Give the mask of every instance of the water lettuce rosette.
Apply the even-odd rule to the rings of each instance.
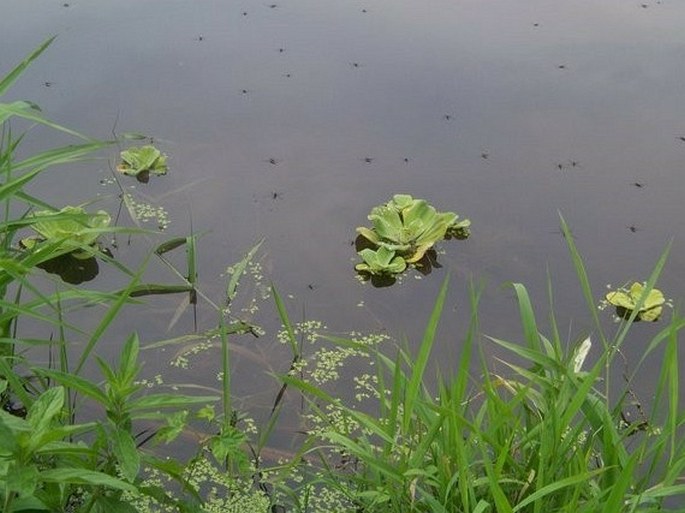
[[[396,194],[388,203],[374,207],[368,216],[372,227],[358,227],[355,231],[372,246],[368,252],[364,250],[357,252],[364,261],[356,266],[357,270],[374,275],[381,274],[398,274],[404,271],[407,264],[417,264],[437,242],[447,238],[468,238],[470,222],[467,218],[461,221],[455,212],[439,212],[424,199],[416,199],[407,194]],[[400,261],[406,265],[401,265]]]

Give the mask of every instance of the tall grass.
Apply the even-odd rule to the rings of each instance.
[[[581,336],[570,348],[560,337],[552,316],[552,336],[544,336],[538,328],[531,300],[523,284],[513,283],[524,334],[523,342],[480,336],[478,310],[479,290],[471,290],[471,320],[465,336],[459,366],[454,378],[440,379],[436,390],[428,388],[425,371],[446,297],[447,279],[443,285],[416,354],[402,348],[394,358],[377,349],[371,350],[377,363],[375,405],[344,404],[310,382],[290,375],[282,378],[289,386],[298,388],[307,397],[320,426],[326,426],[316,435],[323,444],[317,452],[324,461],[342,457],[355,460],[355,470],[329,463],[322,466],[324,486],[336,489],[352,510],[363,512],[596,513],[682,511],[685,503],[685,484],[681,481],[685,464],[685,446],[681,438],[684,417],[679,405],[678,336],[685,322],[676,310],[667,326],[654,334],[645,352],[661,351],[663,360],[655,399],[646,418],[629,420],[624,413],[633,397],[629,379],[621,391],[606,388],[621,348],[634,319],[625,320],[612,338],[604,333],[585,267],[563,218],[562,226],[585,298],[596,325],[594,336],[603,346],[597,361],[585,362],[590,339]],[[490,342],[513,354],[505,374],[494,372],[484,355],[483,344]],[[654,267],[642,300],[654,285],[665,263],[668,248]],[[472,352],[480,355],[480,368],[475,372],[470,365]],[[352,340],[335,339],[335,343],[354,344]],[[338,421],[332,422],[331,407],[337,412]],[[644,358],[633,371],[638,374]]]

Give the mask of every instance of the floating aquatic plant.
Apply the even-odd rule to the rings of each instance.
[[[606,301],[610,304],[616,307],[616,314],[621,318],[628,319],[636,308],[639,301],[644,292],[644,284],[634,282],[629,289],[622,287],[610,292],[606,294]],[[636,316],[635,320],[651,322],[657,321],[661,315],[663,307],[666,303],[666,299],[661,291],[653,287],[647,295]]]
[[[147,182],[150,174],[163,175],[167,173],[168,169],[166,162],[167,157],[151,144],[139,147],[132,147],[120,153],[122,161],[117,167],[117,170],[124,174],[134,176],[140,181]]]
[[[88,213],[82,207],[67,206],[58,211],[35,211],[27,217],[37,220],[29,226],[39,235],[22,239],[21,243],[24,248],[32,249],[38,242],[45,241],[58,243],[60,247],[69,252],[75,258],[90,258],[93,254],[84,249],[95,244],[101,230],[109,226],[111,219],[107,212],[100,210],[95,213]]]
[[[374,275],[399,274],[405,270],[407,266],[406,261],[401,256],[397,256],[395,251],[386,248],[382,246],[375,250],[369,248],[365,248],[358,253],[362,257],[363,262],[356,265],[355,270],[365,272]]]
[[[439,212],[424,199],[416,199],[407,194],[396,194],[388,203],[374,207],[367,218],[372,222],[372,227],[357,227],[356,232],[372,246],[358,252],[364,261],[356,266],[356,270],[374,275],[383,274],[398,274],[406,269],[407,264],[414,264],[423,258],[428,250],[441,240],[448,238],[466,239],[469,235],[470,220],[460,218],[455,212]]]

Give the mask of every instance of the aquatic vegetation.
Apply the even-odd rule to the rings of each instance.
[[[470,235],[470,221],[466,219],[459,220],[459,216],[453,212],[439,212],[424,199],[416,199],[407,194],[396,194],[388,203],[374,207],[367,218],[372,222],[372,227],[358,227],[356,230],[359,235],[372,245],[376,252],[358,251],[365,263],[356,265],[356,270],[372,274],[398,274],[405,270],[406,264],[415,264],[423,258],[428,250],[441,240],[450,238],[465,239]]]
[[[634,282],[629,289],[622,287],[610,292],[606,294],[606,301],[610,304],[616,307],[616,313],[620,318],[629,319],[636,308],[641,298],[645,292],[645,284]],[[636,321],[641,321],[654,322],[660,319],[666,300],[662,292],[656,288],[652,288],[646,296],[635,318]]]
[[[274,362],[282,376],[267,420],[258,424],[240,412],[232,386],[232,354],[250,354],[227,337],[244,333],[258,334],[245,317],[254,313],[252,302],[240,310],[246,276],[255,279],[254,295],[262,291],[262,267],[254,259],[261,241],[225,272],[228,284],[217,303],[206,296],[198,279],[197,235],[170,238],[148,254],[164,263],[183,284],[141,283],[147,260],[134,272],[111,259],[102,259],[126,274],[125,288],[112,292],[62,286],[53,294],[33,285],[31,269],[48,258],[66,250],[89,252],[99,233],[109,230],[109,216],[72,207],[59,210],[24,192],[22,188],[50,164],[72,161],[105,145],[92,142],[19,160],[14,153],[21,139],[6,131],[0,138],[0,199],[7,203],[0,225],[0,465],[0,510],[9,513],[25,511],[102,512],[325,512],[394,513],[533,512],[566,513],[679,511],[685,491],[681,478],[685,467],[679,377],[678,338],[685,321],[676,311],[667,327],[648,339],[644,355],[630,373],[619,354],[633,325],[625,322],[612,337],[605,334],[583,264],[563,219],[562,228],[593,322],[594,347],[585,333],[570,344],[551,314],[550,334],[545,336],[537,326],[531,298],[522,283],[512,284],[523,329],[523,339],[511,340],[482,336],[478,309],[483,290],[470,289],[470,324],[456,339],[461,354],[455,367],[436,377],[432,374],[433,347],[440,336],[454,336],[438,327],[447,302],[448,280],[443,283],[420,342],[396,347],[386,334],[326,334],[326,326],[314,321],[291,322],[276,288],[269,289],[283,326],[275,338],[290,349],[292,358]],[[359,252],[367,273],[396,274],[428,257],[438,240],[467,237],[470,223],[406,195],[398,195],[373,213],[373,228],[360,228],[360,236],[374,247]],[[144,308],[136,297],[181,292],[186,297],[174,317],[199,298],[216,312],[218,327],[141,346],[136,334],[125,337],[118,359],[94,357],[95,349],[126,306]],[[215,362],[220,386],[205,396],[187,395],[155,378],[153,385],[141,375],[142,351],[196,343],[201,350],[219,349]],[[646,283],[615,291],[609,300],[649,321],[668,303],[653,288],[666,262],[667,248]],[[662,359],[652,406],[638,409],[636,418],[624,413],[640,401],[633,385],[647,372],[643,366],[646,354]],[[292,451],[271,451],[270,438],[292,399],[301,413]],[[191,458],[159,457],[147,443],[167,443],[175,440]],[[34,250],[16,251],[15,235],[30,227],[39,235],[25,240]],[[47,42],[0,83],[0,94],[46,46]],[[492,361],[478,345],[490,342],[513,356]],[[38,117],[28,106],[10,109],[0,102],[0,115]],[[30,208],[45,204],[44,210],[13,219],[14,203]],[[91,306],[87,329],[77,323],[83,304]],[[96,380],[81,375],[81,370],[98,365],[102,376]],[[185,269],[176,268],[173,250],[185,249]],[[48,348],[56,358],[35,358],[34,346]],[[614,390],[616,366],[625,378],[625,387]],[[106,341],[122,341],[117,333]]]
[[[620,352],[632,325],[626,323],[613,337],[607,335],[596,313],[586,270],[563,219],[562,227],[592,319],[600,350],[595,352],[589,337],[581,334],[571,345],[557,328],[553,313],[551,334],[545,336],[538,327],[532,301],[524,284],[512,283],[523,330],[522,341],[482,336],[478,309],[483,290],[471,289],[471,321],[462,338],[457,366],[449,378],[438,378],[437,386],[427,372],[439,331],[438,325],[446,303],[447,279],[443,284],[420,342],[400,347],[395,355],[373,345],[365,349],[376,364],[370,376],[359,377],[361,393],[354,400],[344,399],[308,378],[290,373],[280,378],[290,387],[299,389],[310,405],[307,429],[322,460],[317,485],[340,493],[350,506],[342,511],[405,513],[485,511],[576,513],[634,511],[681,511],[685,489],[679,481],[685,464],[685,452],[678,442],[682,426],[679,387],[678,339],[685,321],[675,314],[669,326],[647,341],[646,354],[660,349],[659,383],[653,406],[642,407],[635,385],[644,373],[644,356],[629,374]],[[488,341],[511,354],[511,359],[497,359],[509,370],[495,369],[479,345]],[[658,261],[644,289],[652,288],[665,264],[668,248]],[[345,347],[363,348],[352,339],[337,336],[323,338]],[[614,371],[625,373],[625,385],[608,388]],[[480,354],[480,364],[473,368],[473,356]],[[549,303],[553,304],[551,283]]]
[[[366,272],[373,275],[398,274],[402,272],[406,269],[407,265],[406,261],[400,256],[396,256],[396,251],[391,250],[383,245],[376,250],[365,248],[358,253],[362,257],[363,261],[355,266],[355,270]]]
[[[134,176],[143,182],[147,182],[150,174],[159,175],[163,175],[167,173],[168,169],[166,161],[167,157],[151,144],[139,147],[132,147],[125,150],[120,153],[122,161],[117,167],[117,170],[126,175]]]
[[[95,213],[87,213],[82,207],[67,206],[58,211],[37,211],[29,214],[28,219],[33,221],[30,226],[38,235],[21,239],[21,244],[24,248],[31,249],[35,247],[38,242],[54,243],[59,247],[69,253],[75,258],[87,259],[93,256],[93,251],[87,249],[91,246],[95,245],[100,234],[110,225],[111,219],[107,212],[100,210]]]

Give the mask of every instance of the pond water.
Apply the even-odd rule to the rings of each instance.
[[[512,290],[501,287],[507,280],[526,283],[545,325],[547,269],[552,277],[560,325],[574,341],[592,328],[559,226],[559,211],[572,227],[598,298],[606,285],[646,279],[669,239],[674,238],[671,256],[658,285],[678,303],[685,288],[685,172],[684,30],[685,3],[666,0],[642,2],[394,0],[339,1],[303,0],[152,0],[48,1],[4,0],[0,20],[0,70],[6,71],[51,34],[59,37],[8,95],[37,102],[52,119],[89,135],[108,139],[113,130],[149,133],[169,158],[170,174],[135,189],[170,212],[169,236],[200,232],[199,283],[206,296],[219,299],[226,284],[220,274],[264,236],[261,259],[267,280],[274,280],[295,318],[322,319],[332,331],[384,329],[416,346],[444,275],[451,273],[451,290],[435,358],[447,373],[456,359],[468,317],[468,281],[484,284],[480,328],[489,335],[521,340]],[[441,268],[421,280],[410,275],[401,285],[383,289],[360,284],[353,274],[355,226],[366,224],[369,210],[400,191],[427,199],[440,210],[453,210],[473,221],[471,239],[442,243]],[[110,175],[108,162],[96,161],[70,169],[53,170],[41,179],[42,192],[58,203],[76,203],[117,192],[99,183]],[[164,298],[157,312],[140,320],[132,309],[116,330],[138,329],[144,341],[158,340],[193,327],[189,311],[170,332],[166,328],[180,300]],[[243,371],[236,390],[265,406],[275,387],[260,367],[238,353],[234,363]],[[276,371],[282,372],[284,351],[275,341],[273,313],[264,338],[244,342]],[[640,323],[624,348],[629,361],[634,363],[657,326]],[[214,375],[215,355],[196,366],[197,382]],[[36,131],[36,148],[63,142],[48,132]],[[200,304],[197,315],[201,328],[215,323],[215,314]],[[155,357],[146,363],[151,373],[168,371],[167,362]],[[143,255],[143,249],[120,244],[121,258]],[[153,266],[151,276],[171,276]],[[653,383],[645,376],[645,400]]]

